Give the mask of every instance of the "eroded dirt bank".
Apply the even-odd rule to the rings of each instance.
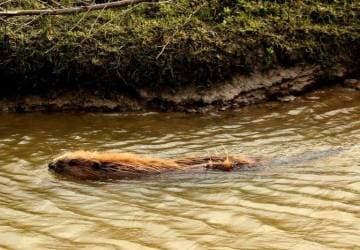
[[[213,110],[224,110],[271,100],[292,101],[297,95],[332,84],[341,84],[345,87],[360,90],[360,81],[348,69],[340,67],[325,71],[316,66],[305,66],[307,67],[278,68],[265,73],[259,71],[246,76],[235,76],[231,80],[207,87],[196,88],[196,85],[180,89],[176,91],[169,89],[155,92],[144,88],[139,90],[119,91],[110,94],[92,89],[67,90],[60,92],[50,91],[46,94],[40,95],[32,95],[0,99],[0,112],[34,112],[38,111],[51,112],[76,111],[109,112],[149,110],[171,111],[202,112]]]

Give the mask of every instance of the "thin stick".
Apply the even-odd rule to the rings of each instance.
[[[203,3],[201,6],[197,8],[194,12],[189,15],[184,23],[179,27],[177,27],[173,34],[167,42],[163,45],[161,50],[156,57],[156,60],[158,60],[164,52],[167,47],[172,41],[180,30],[183,27],[188,24],[191,20],[192,16],[196,14],[204,5]]]
[[[46,15],[64,15],[75,14],[83,12],[105,9],[127,7],[125,6],[136,4],[149,2],[148,3],[158,2],[159,1],[143,0],[122,0],[120,1],[110,2],[99,4],[95,4],[84,6],[79,6],[66,8],[56,9],[43,9],[25,10],[0,11],[0,16],[8,17],[23,16]]]

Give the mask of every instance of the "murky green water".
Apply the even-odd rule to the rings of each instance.
[[[273,103],[241,109],[237,111],[201,115],[191,114],[159,114],[155,113],[137,114],[25,114],[0,115],[0,248],[11,249],[248,249],[360,249],[360,92],[341,89],[332,89],[311,94],[292,103]],[[305,159],[284,165],[273,165],[253,171],[230,173],[183,174],[112,183],[81,183],[59,179],[48,173],[46,165],[50,159],[61,152],[78,149],[142,153],[159,156],[176,156],[189,153],[223,152],[224,148],[233,153],[245,153],[269,158],[280,157],[285,160],[290,156],[300,154]],[[319,152],[338,147],[344,150],[310,160]]]

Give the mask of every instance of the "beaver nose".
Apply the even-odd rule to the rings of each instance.
[[[54,170],[56,165],[55,164],[54,162],[50,162],[48,165],[48,167],[50,170]]]
[[[55,163],[56,162],[52,162],[48,164],[49,171],[50,170],[60,173],[58,172],[62,172],[64,169],[64,167],[60,165]]]

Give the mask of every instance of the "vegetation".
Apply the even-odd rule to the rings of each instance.
[[[201,88],[229,78],[236,74],[247,74],[255,70],[266,70],[278,66],[288,67],[303,64],[315,64],[327,67],[340,64],[345,65],[355,71],[359,71],[360,59],[360,2],[356,0],[218,0],[177,0],[177,1],[152,4],[141,4],[118,10],[102,10],[62,16],[15,17],[1,20],[0,35],[0,57],[1,95],[8,95],[14,93],[42,93],[50,88],[70,89],[83,88],[95,88],[107,91],[128,90],[140,88],[170,88],[175,90],[181,86],[193,84]],[[44,8],[46,3],[50,5],[73,6],[79,3],[73,0],[49,1],[27,0],[23,1],[10,1],[0,7],[7,9],[25,9]]]

